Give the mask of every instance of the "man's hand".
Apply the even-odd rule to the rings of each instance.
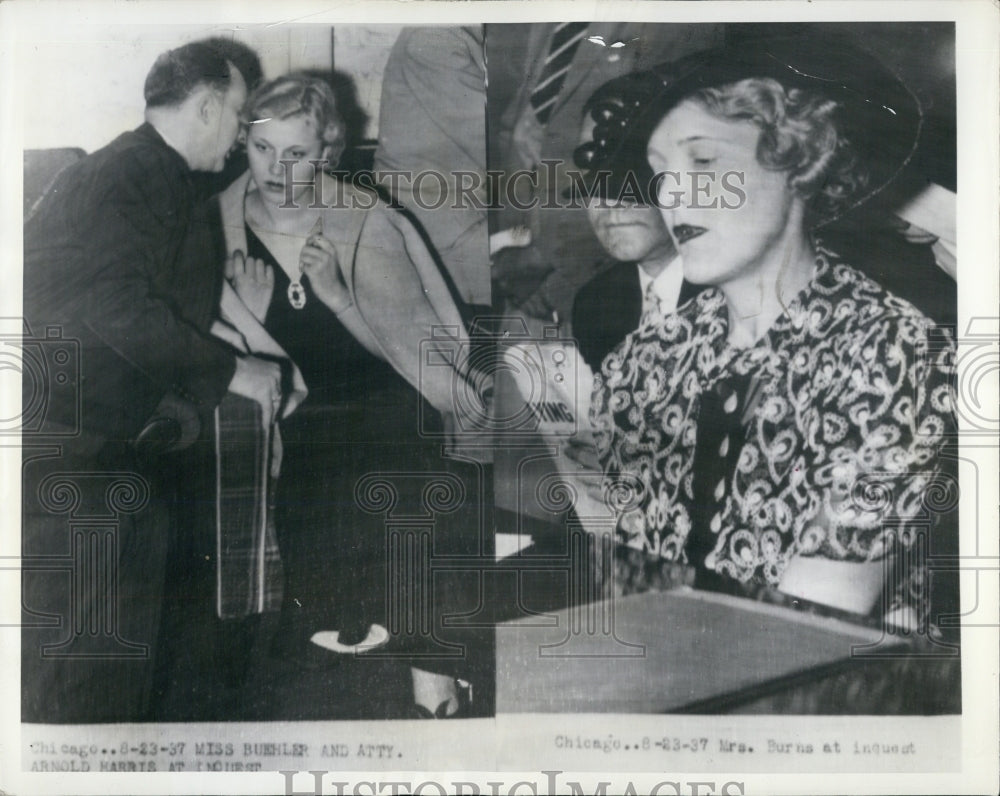
[[[523,248],[532,244],[532,234],[531,229],[523,225],[505,228],[504,230],[489,235],[489,249],[491,258],[503,250],[509,248]]]
[[[553,270],[550,264],[544,262],[538,248],[530,245],[522,247],[506,247],[499,250],[491,259],[491,278],[499,292],[494,294],[495,298],[502,296],[507,298],[513,303],[519,303],[536,291]]]
[[[263,323],[271,300],[275,282],[273,268],[257,258],[244,258],[242,251],[236,251],[225,263],[225,277],[229,279],[240,298],[257,319]]]
[[[252,356],[237,357],[236,370],[229,386],[229,391],[255,401],[261,406],[266,423],[274,422],[280,409],[282,397],[281,388],[281,370],[278,364]]]
[[[549,321],[556,321],[553,308],[540,290],[534,293],[518,306],[518,310],[532,317]]]

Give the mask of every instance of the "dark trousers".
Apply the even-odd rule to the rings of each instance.
[[[170,526],[165,473],[137,459],[126,445],[82,435],[74,438],[25,438],[22,466],[22,720],[26,722],[69,723],[142,721],[148,718]]]

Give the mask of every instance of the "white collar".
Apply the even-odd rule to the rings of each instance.
[[[637,265],[641,292],[644,299],[651,283],[653,291],[660,300],[661,306],[670,310],[676,308],[683,280],[683,270],[681,257],[677,256],[653,279],[641,266]]]

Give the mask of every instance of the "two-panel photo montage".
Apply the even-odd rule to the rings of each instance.
[[[100,59],[67,78],[81,109],[113,107],[121,112],[27,117],[24,158],[21,722],[28,724],[486,718],[502,714],[655,713],[920,716],[961,714],[955,377],[956,171],[955,24],[946,22],[653,24],[572,22],[457,26],[297,25],[225,33],[189,26],[104,40]]]

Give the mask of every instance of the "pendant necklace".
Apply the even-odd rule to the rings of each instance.
[[[303,309],[306,304],[306,294],[303,286],[300,281],[302,277],[301,267],[300,266],[298,277],[293,281],[291,281],[287,289],[287,296],[290,304],[294,309],[299,310]]]
[[[303,309],[306,304],[306,293],[301,282],[302,276],[302,264],[300,259],[298,263],[298,275],[296,279],[290,282],[287,290],[287,294],[290,305],[297,310]],[[317,234],[323,235],[323,228],[322,217],[317,219],[309,235],[311,236]]]

